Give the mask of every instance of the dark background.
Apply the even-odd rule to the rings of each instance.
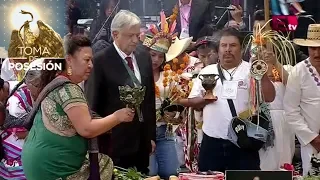
[[[58,33],[63,37],[66,33],[67,29],[65,24],[66,0],[0,0],[0,15],[2,23],[0,30],[0,47],[5,47],[7,50],[9,44],[11,32],[12,30],[10,26],[10,17],[9,15],[11,10],[20,4],[31,4],[38,8],[39,14],[47,14],[49,9],[52,13],[48,19],[43,20],[52,27]],[[129,9],[140,16],[159,16],[159,11],[163,9],[167,14],[171,14],[172,9],[179,0],[145,0],[145,8],[143,8],[143,0],[120,0],[120,9]],[[81,10],[82,18],[95,18],[97,15],[97,3],[102,0],[76,0],[78,6]],[[304,9],[309,14],[313,15],[313,18],[318,22],[320,22],[320,13],[319,8],[314,7],[320,7],[320,0],[306,0],[301,3]],[[312,20],[300,18],[298,28],[294,35],[296,37],[302,38],[306,37],[308,24],[313,23]],[[254,10],[263,9],[263,0],[247,0],[247,12],[252,17]],[[232,0],[212,0],[212,6],[216,5],[227,6]],[[244,0],[239,0],[243,7]],[[223,10],[219,10],[218,15],[223,13]]]
[[[256,176],[260,177],[260,180],[291,180],[293,179],[292,174],[292,172],[288,171],[227,171],[226,174],[226,180],[254,180],[252,179]]]

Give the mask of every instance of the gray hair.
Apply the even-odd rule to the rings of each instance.
[[[67,50],[67,46],[71,38],[72,34],[70,33],[68,33],[68,34],[64,36],[63,41],[63,46],[65,54],[66,54]]]
[[[127,10],[120,10],[115,16],[112,21],[111,24],[111,32],[118,31],[125,27],[131,27],[135,25],[141,24],[141,21],[139,17],[135,14]]]
[[[41,70],[28,70],[28,72],[27,72],[24,80],[26,84],[30,83],[34,85],[38,84],[38,83],[40,80],[41,74]]]

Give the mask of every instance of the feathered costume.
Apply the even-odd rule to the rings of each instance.
[[[277,170],[285,163],[291,163],[294,149],[294,136],[290,129],[288,129],[284,119],[283,102],[283,97],[285,88],[285,84],[283,84],[283,74],[280,74],[273,64],[266,64],[264,58],[264,50],[274,53],[276,59],[284,70],[289,71],[286,67],[290,67],[290,64],[295,64],[295,52],[293,44],[287,38],[272,30],[262,31],[269,22],[262,27],[258,26],[255,32],[258,32],[254,35],[251,35],[248,45],[251,44],[250,50],[252,58],[251,76],[252,76],[250,81],[251,85],[250,94],[250,111],[247,115],[241,114],[244,116],[248,116],[248,114],[258,114],[263,111],[268,117],[270,124],[269,123],[268,134],[264,146],[260,151],[261,167],[262,170]],[[276,98],[272,103],[266,104],[263,100],[260,83],[260,78],[266,73],[273,83],[276,91]]]

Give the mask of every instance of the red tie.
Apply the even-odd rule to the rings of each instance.
[[[125,58],[128,64],[129,67],[133,72],[134,70],[133,62],[131,57],[127,57]]]

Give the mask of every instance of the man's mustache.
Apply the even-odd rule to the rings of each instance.
[[[231,57],[229,56],[234,57],[234,55],[232,54],[224,54],[223,57]]]

